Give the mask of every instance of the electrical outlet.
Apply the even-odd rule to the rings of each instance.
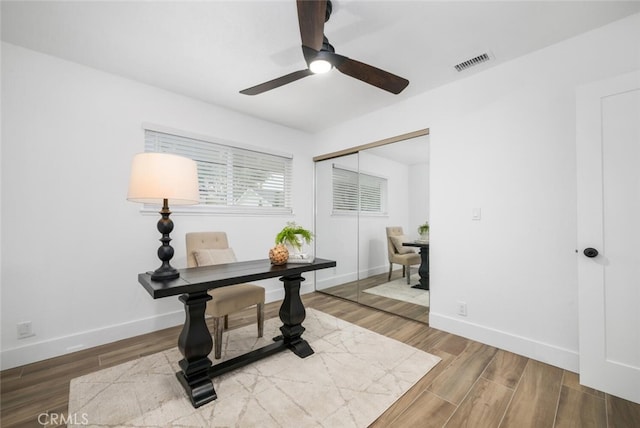
[[[21,339],[33,336],[35,335],[33,331],[32,321],[24,321],[26,322],[21,322],[17,324],[17,339]]]
[[[466,317],[467,315],[467,306],[466,302],[459,301],[457,302],[458,306],[458,310],[457,311],[458,315]]]

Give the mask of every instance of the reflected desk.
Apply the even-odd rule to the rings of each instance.
[[[178,348],[184,357],[179,363],[181,370],[175,374],[196,408],[218,398],[213,385],[212,378],[289,348],[302,359],[315,352],[301,336],[305,329],[302,325],[306,315],[305,309],[299,294],[301,282],[305,280],[301,275],[303,273],[337,266],[335,261],[316,258],[312,263],[299,264],[271,265],[270,260],[260,260],[184,269],[179,270],[181,277],[168,281],[152,281],[149,273],[138,274],[138,280],[154,299],[178,295],[184,305],[186,314],[184,325],[178,339]],[[282,334],[274,338],[274,343],[248,353],[214,365],[208,357],[213,347],[213,341],[205,320],[206,303],[213,298],[206,292],[211,289],[247,282],[256,281],[279,276],[284,286],[285,296],[279,311],[279,316],[283,324],[280,328]]]
[[[419,277],[420,275],[419,283],[411,287],[413,288],[429,290],[429,242],[424,242],[414,241],[412,242],[406,242],[402,244],[403,246],[416,247],[420,248],[421,262],[419,269]]]

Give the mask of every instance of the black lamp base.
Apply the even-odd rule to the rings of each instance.
[[[160,213],[162,218],[158,221],[157,228],[162,235],[160,240],[162,244],[157,253],[159,258],[162,262],[162,265],[152,273],[151,280],[156,281],[165,281],[175,279],[179,277],[179,272],[174,268],[169,263],[174,254],[174,250],[170,245],[170,233],[173,229],[174,226],[172,221],[169,217],[171,213],[168,206],[168,199],[163,199],[163,207]]]
[[[156,281],[166,281],[175,279],[180,276],[178,271],[170,265],[168,269],[164,267],[159,268],[151,273],[151,280]]]

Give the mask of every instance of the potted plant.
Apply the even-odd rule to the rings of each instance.
[[[422,241],[428,241],[429,231],[429,225],[428,221],[425,221],[425,223],[418,226],[418,232]]]
[[[306,262],[313,260],[308,253],[303,250],[304,244],[309,245],[313,239],[313,234],[307,229],[293,222],[287,222],[286,226],[276,235],[275,241],[276,247],[280,245],[286,246],[289,253],[288,262],[302,261]]]

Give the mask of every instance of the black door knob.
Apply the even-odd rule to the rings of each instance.
[[[592,248],[586,248],[583,252],[586,257],[593,258],[597,256],[598,255],[598,251],[596,249]]]

